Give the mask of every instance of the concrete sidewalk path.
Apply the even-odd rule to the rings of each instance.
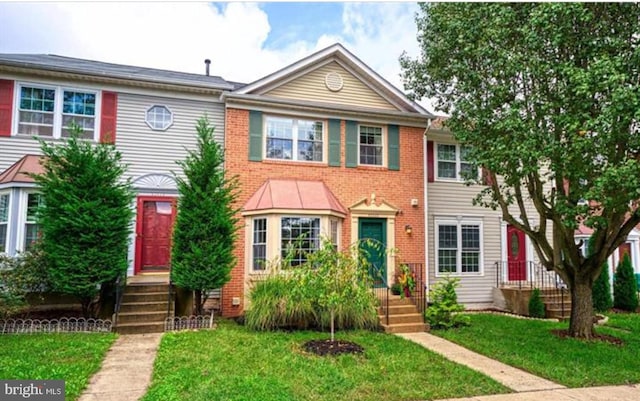
[[[144,395],[150,382],[155,357],[163,333],[154,333],[150,334],[121,335],[114,343],[107,353],[100,370],[90,379],[88,386],[80,397],[78,401],[136,401]]]
[[[480,396],[465,398],[438,400],[439,401],[636,401],[640,400],[640,386],[636,385],[624,385],[620,386],[608,386],[567,389],[536,391],[530,392],[498,395]]]
[[[451,360],[460,364],[465,365],[490,377],[513,390],[517,392],[526,392],[543,390],[562,389],[566,387],[553,382],[539,377],[476,353],[451,342],[430,334],[423,332],[418,333],[408,333],[396,334],[399,336],[417,343]],[[529,400],[527,397],[522,400]]]

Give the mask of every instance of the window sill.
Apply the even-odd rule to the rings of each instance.
[[[262,159],[262,163],[266,164],[283,165],[287,165],[317,167],[329,167],[328,163],[324,162],[318,162],[302,161],[290,160],[268,159]]]
[[[389,170],[387,166],[384,166],[368,165],[359,164],[355,167],[358,169],[364,170],[381,171],[400,171],[398,170]]]
[[[483,277],[485,276],[484,272],[468,273],[451,273],[437,272],[435,276],[436,278],[455,277],[459,278],[476,277]]]

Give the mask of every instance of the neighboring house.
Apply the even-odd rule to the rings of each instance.
[[[196,120],[206,114],[216,129],[216,138],[222,143],[224,134],[224,104],[219,100],[222,92],[232,90],[234,85],[218,77],[120,65],[48,55],[0,54],[0,251],[11,255],[27,250],[38,235],[34,212],[39,200],[33,180],[26,174],[40,172],[38,138],[55,143],[66,137],[68,123],[72,120],[84,127],[84,136],[88,141],[113,143],[122,154],[122,160],[128,167],[125,178],[131,180],[137,195],[135,206],[136,215],[129,253],[130,266],[128,272],[130,276],[146,273],[168,272],[170,260],[171,231],[176,211],[175,204],[177,193],[173,172],[181,172],[175,162],[185,158],[189,149],[195,149],[196,141],[195,128]]]
[[[472,205],[472,199],[484,188],[478,185],[466,186],[460,172],[471,170],[471,165],[465,158],[465,148],[456,142],[451,132],[443,126],[444,118],[434,120],[426,133],[427,141],[427,258],[428,282],[432,284],[446,276],[458,277],[460,282],[457,292],[458,300],[469,308],[505,307],[505,301],[499,288],[522,288],[528,291],[533,287],[552,287],[563,288],[564,284],[553,272],[549,272],[541,265],[530,240],[523,232],[503,221],[501,211]],[[640,230],[634,229],[628,236],[627,240],[609,259],[610,277],[613,281],[613,274],[624,253],[628,253],[640,282]],[[576,241],[583,241],[584,252],[592,231],[583,226],[576,233]],[[538,216],[531,203],[528,207],[530,217],[534,222]],[[483,174],[479,168],[477,175]]]
[[[424,226],[425,202],[424,159],[425,149],[424,132],[432,115],[404,95],[342,46],[337,43],[259,80],[224,95],[226,110],[225,148],[227,173],[239,176],[242,192],[238,201],[243,225],[238,237],[236,251],[238,262],[232,273],[232,281],[224,288],[223,315],[236,315],[242,312],[251,282],[263,275],[269,267],[268,262],[282,256],[290,242],[304,234],[304,241],[299,245],[301,252],[317,249],[323,236],[343,249],[363,238],[375,239],[395,251],[371,256],[389,284],[393,281],[395,268],[400,262],[424,264],[425,234]],[[304,256],[300,252],[292,263],[304,262]]]

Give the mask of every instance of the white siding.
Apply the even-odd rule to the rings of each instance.
[[[123,162],[129,165],[127,174],[134,179],[143,175],[152,173],[169,174],[173,171],[178,172],[180,169],[176,162],[185,158],[187,154],[186,149],[195,150],[197,139],[195,127],[198,119],[206,114],[210,122],[215,128],[214,133],[217,141],[223,145],[224,138],[224,107],[222,103],[212,101],[208,102],[121,93],[118,96],[118,106],[116,144],[123,156]],[[154,131],[145,123],[145,114],[147,109],[154,105],[165,105],[173,114],[173,124],[165,131]]]
[[[496,285],[496,275],[495,262],[501,260],[501,221],[499,212],[477,206],[472,206],[472,200],[480,190],[479,186],[466,187],[463,183],[445,182],[428,183],[428,239],[429,249],[427,250],[429,271],[429,282],[433,284],[439,279],[436,275],[436,239],[435,219],[444,217],[465,218],[482,221],[482,232],[483,272],[479,275],[469,275],[463,274],[458,276],[461,280],[457,292],[460,303],[489,303],[493,301],[492,290]]]

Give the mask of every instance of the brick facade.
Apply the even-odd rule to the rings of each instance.
[[[348,208],[357,202],[374,194],[378,202],[385,201],[400,209],[395,221],[395,244],[398,251],[396,261],[423,263],[425,258],[424,251],[425,237],[424,216],[425,210],[424,199],[423,140],[424,128],[400,126],[399,132],[400,148],[400,171],[394,171],[378,167],[345,168],[345,121],[341,120],[341,167],[333,167],[311,163],[267,160],[259,162],[249,161],[249,111],[235,108],[227,108],[225,134],[225,167],[229,175],[238,175],[241,193],[236,207],[241,208],[260,186],[269,178],[308,180],[323,181],[343,205]],[[240,228],[235,250],[237,264],[232,273],[232,280],[223,288],[222,313],[226,316],[237,316],[243,312],[244,290],[247,279],[245,277],[245,230]],[[351,238],[351,226],[350,215],[343,220],[341,233],[342,245],[347,246],[358,238]],[[405,225],[412,225],[412,235],[405,234]],[[240,298],[241,302],[239,306],[232,306],[234,296]],[[418,199],[418,206],[411,206],[411,199]],[[245,219],[240,220],[243,228]]]

